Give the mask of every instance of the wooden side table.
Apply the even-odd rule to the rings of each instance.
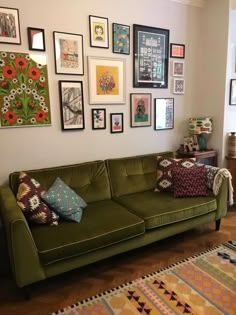
[[[228,157],[227,155],[226,160],[227,158],[227,167],[229,170],[232,176],[232,183],[234,191],[234,202],[236,202],[236,157]]]
[[[212,165],[213,166],[217,166],[217,151],[213,150],[195,151],[187,152],[179,150],[177,152],[177,158],[188,158],[195,157],[197,162],[204,164]]]

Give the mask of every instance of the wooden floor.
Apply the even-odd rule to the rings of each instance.
[[[161,268],[220,244],[228,240],[236,240],[236,208],[231,208],[228,212],[227,217],[222,219],[220,231],[215,232],[215,223],[211,223],[145,247],[103,261],[44,281],[32,287],[32,295],[31,300],[25,301],[10,276],[5,276],[0,279],[0,315],[45,315],[70,305],[78,301],[107,290],[157,270]]]

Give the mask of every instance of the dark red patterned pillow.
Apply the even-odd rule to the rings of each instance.
[[[183,158],[181,159],[158,156],[157,159],[157,180],[156,187],[155,191],[158,191],[173,192],[173,186],[172,169],[175,167],[186,168],[190,168],[195,166],[195,158]]]
[[[59,217],[52,211],[49,208],[46,204],[41,201],[41,196],[45,193],[45,189],[34,179],[22,171],[19,176],[19,185],[17,195],[16,194],[17,203],[22,210],[27,220],[35,223],[44,224],[57,225]]]
[[[202,196],[206,196],[208,195],[207,188],[207,181],[206,170],[204,166],[197,166],[199,167],[188,168],[190,169],[175,167],[177,168],[173,168],[172,173],[173,180],[174,186],[174,197],[187,197]]]

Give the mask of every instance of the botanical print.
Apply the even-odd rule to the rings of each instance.
[[[79,67],[78,48],[78,41],[72,40],[59,39],[60,51],[60,60],[61,64],[60,66],[64,68],[77,68]]]
[[[128,54],[130,53],[130,27],[128,26],[114,23],[113,26],[113,50],[115,53]]]
[[[15,15],[9,12],[2,12],[4,11],[0,12],[0,37],[4,37],[15,38],[17,37],[17,33],[16,28],[17,24],[16,22]]]
[[[96,66],[96,82],[97,88],[96,86],[97,91],[97,95],[102,95],[106,94],[113,95],[119,95],[119,83],[118,85],[119,79],[119,71],[118,67],[108,66],[103,66],[100,65]]]
[[[1,127],[10,127],[33,126],[47,125],[51,124],[50,108],[48,82],[46,56],[11,52],[0,52],[0,123]]]

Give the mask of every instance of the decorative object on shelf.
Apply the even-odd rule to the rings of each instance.
[[[15,44],[21,44],[20,26],[19,15],[19,10],[15,8],[1,7],[0,8],[0,43]]]
[[[232,157],[236,158],[236,132],[230,132],[229,136],[228,137],[228,157]]]
[[[92,109],[92,129],[106,129],[106,109],[98,108],[100,109]]]
[[[45,51],[45,38],[44,29],[28,27],[27,30],[28,38],[28,42],[29,50],[41,51]]]
[[[130,99],[131,119],[131,127],[140,127],[151,126],[151,93],[131,93],[130,95]]]
[[[85,128],[84,117],[83,91],[83,81],[59,81],[60,105],[61,103],[61,116],[62,130],[68,130],[83,129]]]
[[[206,135],[212,133],[213,121],[212,117],[200,117],[196,118],[189,118],[189,131],[191,135],[197,135],[198,139],[198,143],[200,151],[201,150],[206,150],[207,148],[207,142]]]
[[[236,105],[236,79],[231,79],[230,84],[230,95],[229,104],[232,105]]]
[[[108,18],[95,16],[89,15],[89,19],[90,37],[90,46],[92,47],[105,48],[109,48],[109,37],[108,22]]]
[[[171,43],[170,46],[170,57],[173,58],[179,58],[184,59],[185,57],[185,45],[181,44],[179,44]]]
[[[174,79],[173,88],[173,94],[184,94],[185,90],[185,80],[183,79],[178,78],[179,79],[175,78],[177,79]]]
[[[168,51],[169,43],[169,30],[165,29],[134,24],[133,29],[133,40],[134,44],[133,55],[133,67],[134,71],[133,76],[133,86],[143,88],[168,88],[168,63],[169,49]]]
[[[173,63],[173,67],[172,71],[173,69],[172,75],[178,77],[183,77],[184,75],[184,61],[175,61],[174,59]]]
[[[125,104],[125,60],[123,59],[110,58],[100,57],[88,57],[89,75],[89,96],[90,104]]]
[[[111,113],[110,116],[110,127],[111,129],[110,128],[111,133],[122,133],[123,131],[123,113]]]
[[[1,85],[0,94],[0,126],[5,128],[12,127],[39,126],[51,125],[50,104],[48,82],[47,61],[46,56],[42,55],[34,54],[10,52],[0,52],[0,57],[2,64],[0,68]]]
[[[125,54],[129,55],[130,53],[130,26],[116,23],[114,23],[112,24],[113,36],[113,53]]]
[[[55,72],[58,74],[84,75],[84,68],[83,45],[83,35],[78,34],[66,33],[54,31],[53,33],[54,39],[55,64]]]
[[[174,127],[174,99],[172,98],[155,98],[154,101],[154,130],[173,129]]]

